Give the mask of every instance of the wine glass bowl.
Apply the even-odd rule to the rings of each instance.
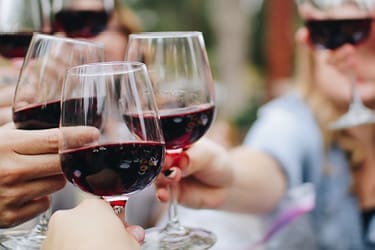
[[[145,64],[136,62],[108,62],[104,63],[90,64],[74,67],[68,71],[63,90],[61,107],[62,111],[60,128],[63,134],[64,142],[59,151],[62,169],[66,179],[84,191],[102,197],[118,209],[124,209],[128,196],[143,189],[151,183],[160,172],[164,158],[165,150],[165,145],[159,122],[159,116]],[[86,127],[96,128],[99,135],[97,139],[83,144],[69,143],[71,132],[76,128],[88,128]],[[133,124],[140,124],[134,128]]]
[[[52,27],[54,32],[62,32],[69,37],[79,37],[88,38],[93,37],[104,31],[106,28],[113,11],[115,5],[114,0],[55,0],[52,5],[53,13],[53,23]]]
[[[32,40],[18,79],[13,102],[13,120],[17,128],[22,129],[38,129],[55,128],[59,126],[60,114],[60,105],[61,91],[66,70],[70,67],[88,62],[95,62],[102,61],[104,56],[103,46],[89,42],[72,39],[41,34],[35,34]],[[64,56],[69,53],[68,57]]]
[[[43,28],[43,14],[41,2],[38,0],[34,1],[12,0],[1,0],[0,3],[0,55],[7,58],[24,57],[34,32],[42,32]]]
[[[213,121],[215,114],[214,93],[213,82],[207,56],[205,52],[205,47],[203,37],[200,32],[148,32],[139,34],[130,34],[127,58],[129,60],[142,60],[147,66],[154,89],[155,95],[161,118],[162,127],[167,149],[183,149],[188,147],[206,133]]]
[[[44,18],[42,8],[41,0],[30,1],[16,0],[0,0],[0,64],[3,69],[0,81],[1,84],[14,84],[17,82],[18,70],[19,66],[15,65],[16,60],[21,63],[26,53],[32,37],[33,32],[43,32]]]
[[[161,125],[166,145],[167,153],[177,157],[179,153],[188,148],[205,134],[213,122],[215,115],[214,90],[213,81],[204,42],[202,32],[147,32],[138,34],[130,34],[129,39],[126,60],[145,62],[147,67],[153,87],[160,116]],[[177,215],[177,190],[174,186],[170,186],[171,198],[168,213],[169,220],[164,228],[150,228],[146,230],[146,238],[142,249],[207,249],[215,243],[216,239],[214,234],[204,229],[186,227],[181,224]],[[139,126],[134,123],[134,127]]]
[[[309,41],[312,46],[319,49],[326,49],[335,50],[346,44],[350,44],[354,46],[359,46],[367,40],[371,32],[373,20],[371,16],[371,10],[373,6],[372,1],[362,0],[355,0],[351,1],[341,0],[334,1],[324,0],[297,0],[298,9],[300,15],[305,22],[305,26],[309,32]],[[348,111],[331,124],[330,129],[337,130],[371,123],[375,123],[375,112],[366,107],[363,103],[357,89],[356,74],[352,71],[346,73],[351,82],[351,100]]]

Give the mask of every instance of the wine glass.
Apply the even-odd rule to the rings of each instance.
[[[0,0],[0,54],[1,58],[0,62],[0,66],[6,68],[6,70],[2,70],[2,74],[0,82],[3,84],[15,84],[17,81],[18,71],[14,65],[14,61],[21,61],[25,55],[32,37],[33,32],[42,32],[43,28],[43,15],[41,1],[39,0],[32,1],[16,0]]]
[[[167,149],[167,153],[175,157],[190,146],[205,134],[214,120],[215,113],[214,94],[214,86],[202,32],[149,32],[151,33],[130,34],[126,59],[127,60],[144,62],[147,66],[154,89]],[[191,228],[181,225],[177,212],[177,190],[176,186],[170,186],[171,200],[169,207],[169,219],[165,228],[151,228],[146,231],[146,239],[142,249],[207,249],[215,243],[217,237],[211,232],[198,228]]]
[[[105,62],[107,63],[87,64],[71,68],[67,74],[63,89],[60,127],[65,141],[59,150],[62,169],[66,179],[84,191],[104,198],[114,209],[117,214],[123,215],[128,196],[141,190],[151,183],[160,172],[165,154],[165,144],[160,126],[160,122],[157,108],[146,66],[142,63],[134,62]],[[87,129],[97,128],[99,136],[93,140],[78,144],[73,132],[78,129]]]
[[[53,13],[53,23],[52,27],[54,32],[63,32],[66,36],[74,38],[80,37],[85,38],[89,38],[94,37],[105,30],[114,9],[114,0],[54,0],[52,7]]]
[[[85,63],[96,62],[102,61],[104,57],[104,50],[102,46],[97,44],[85,41],[42,34],[34,34],[32,39],[19,76],[15,92],[13,104],[13,120],[17,129],[25,129],[29,130],[55,128],[59,127],[60,115],[60,102],[62,85],[66,70],[73,66]],[[51,211],[50,209],[40,216],[39,222],[21,241],[17,242],[18,248],[27,249],[40,249],[40,245],[45,236]],[[10,244],[13,244],[11,240]]]
[[[365,0],[339,0],[335,1],[327,0],[297,0],[298,9],[301,16],[305,21],[305,25],[309,32],[310,43],[317,48],[334,50],[346,44],[359,45],[367,39],[371,31],[372,20],[370,12],[372,5],[371,1]],[[364,124],[375,123],[375,112],[365,106],[362,101],[357,89],[356,77],[353,72],[349,72],[351,84],[351,102],[348,111],[332,124],[330,128],[334,130],[343,129]]]

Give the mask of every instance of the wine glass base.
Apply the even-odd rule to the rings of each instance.
[[[142,246],[143,250],[159,249],[164,250],[202,250],[211,248],[215,244],[216,240],[216,236],[211,232],[202,229],[196,228],[192,228],[184,227],[183,233],[179,232],[169,232],[162,228],[152,228],[146,230],[146,236],[144,244]]]
[[[342,116],[336,121],[332,124],[330,125],[330,129],[333,130],[337,130],[349,128],[362,125],[369,124],[374,124],[375,122],[375,112],[369,109],[365,108],[360,110],[350,111]]]

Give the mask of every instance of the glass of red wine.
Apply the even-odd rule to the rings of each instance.
[[[61,122],[60,127],[65,141],[59,150],[62,169],[66,179],[85,192],[102,197],[112,206],[117,214],[123,215],[128,196],[143,189],[151,183],[159,173],[163,163],[165,152],[165,144],[160,125],[159,116],[152,88],[146,67],[143,63],[133,62],[108,62],[104,63],[88,64],[71,68],[67,74],[62,94]],[[97,129],[99,135],[97,139],[81,144],[71,143],[72,133],[75,129],[86,129],[91,127]]]
[[[14,65],[14,61],[22,60],[25,55],[33,34],[33,32],[42,32],[44,21],[42,9],[42,5],[40,0],[31,1],[15,0],[0,0],[0,50],[0,66],[6,68],[6,70],[2,70],[2,74],[0,83],[8,84],[15,84],[17,81],[18,71],[18,67]]]
[[[25,129],[30,130],[55,128],[59,127],[60,115],[60,103],[62,86],[66,70],[73,66],[79,65],[85,63],[99,62],[103,60],[104,56],[104,48],[100,45],[90,42],[67,38],[35,33],[33,36],[19,76],[13,102],[13,120],[17,129]],[[40,249],[40,245],[44,238],[51,212],[50,208],[49,210],[41,215],[39,222],[18,244],[24,246],[24,249]]]
[[[115,5],[114,0],[54,0],[52,5],[53,17],[52,27],[54,32],[63,32],[66,36],[74,38],[89,38],[94,37],[105,30],[113,11]]]
[[[167,153],[178,157],[178,154],[187,149],[207,132],[214,119],[215,114],[214,93],[214,85],[207,55],[203,36],[201,32],[149,32],[151,33],[130,34],[126,60],[140,61],[146,64],[152,81],[159,110],[162,128],[166,144]],[[207,249],[215,243],[216,238],[213,233],[203,229],[186,227],[181,224],[177,214],[177,189],[174,185],[169,187],[172,199],[169,205],[169,219],[165,228],[151,228],[146,231],[146,239],[142,249]],[[133,125],[139,128],[139,123]]]
[[[338,0],[334,1],[330,0],[297,0],[298,8],[300,15],[305,20],[305,26],[309,32],[309,38],[311,45],[319,49],[325,49],[334,50],[346,44],[349,44],[357,46],[366,41],[370,34],[373,20],[371,14],[372,1],[364,0]],[[351,102],[348,111],[344,114],[329,127],[332,129],[337,130],[370,123],[375,123],[375,112],[365,106],[362,101],[357,89],[357,84],[354,73],[350,72],[351,88]]]

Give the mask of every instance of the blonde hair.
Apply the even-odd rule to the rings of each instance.
[[[296,86],[302,94],[304,99],[311,109],[321,130],[323,137],[324,145],[327,150],[333,142],[335,132],[329,129],[329,124],[338,117],[338,113],[336,109],[326,97],[320,90],[317,86],[316,81],[315,73],[316,69],[316,64],[314,56],[314,52],[309,48],[304,45],[297,45],[296,76]]]

